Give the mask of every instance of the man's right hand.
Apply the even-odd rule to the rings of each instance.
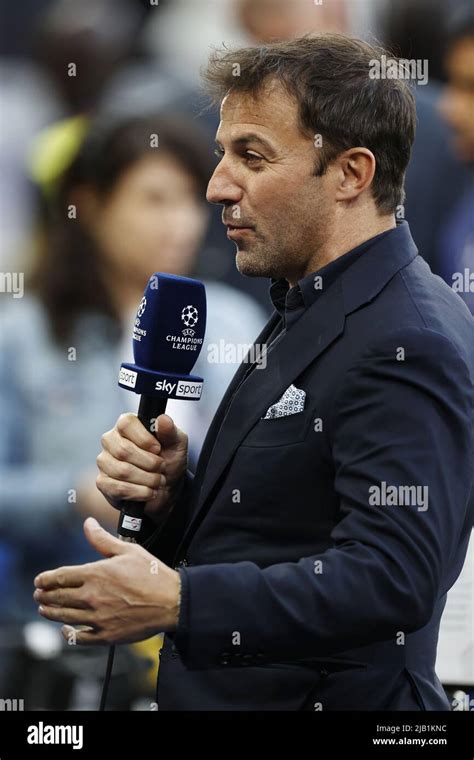
[[[113,507],[120,508],[120,500],[133,500],[146,502],[145,513],[158,522],[166,515],[179,495],[183,483],[188,461],[188,436],[177,427],[171,417],[163,413],[157,419],[157,429],[154,435],[146,429],[135,414],[128,413],[120,415],[114,428],[104,434],[101,439],[102,449],[96,460],[100,471],[96,481],[97,487]]]

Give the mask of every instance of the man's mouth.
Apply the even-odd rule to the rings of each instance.
[[[250,232],[253,228],[251,227],[231,225],[227,225],[227,237],[230,238],[237,235],[237,236],[246,232]]]

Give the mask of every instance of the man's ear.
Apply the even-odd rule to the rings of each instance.
[[[376,162],[374,154],[368,149],[363,147],[356,147],[343,152],[334,161],[336,172],[336,191],[335,200],[341,202],[351,202],[357,199],[363,192],[369,188],[374,178],[376,167]]]

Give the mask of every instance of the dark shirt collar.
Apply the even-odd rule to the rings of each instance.
[[[284,326],[288,329],[305,310],[311,306],[334,281],[366,251],[383,238],[394,233],[397,228],[392,228],[373,237],[319,269],[299,280],[296,285],[290,288],[286,278],[278,279],[272,278],[269,290],[269,294],[276,311],[282,316]],[[397,223],[397,227],[404,223]]]

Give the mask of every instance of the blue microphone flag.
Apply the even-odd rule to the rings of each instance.
[[[138,394],[187,400],[201,398],[203,378],[190,374],[196,362],[203,345],[206,323],[206,297],[204,285],[197,280],[165,273],[154,273],[149,280],[143,297],[138,307],[133,330],[134,363],[122,363],[119,375],[119,385]]]

